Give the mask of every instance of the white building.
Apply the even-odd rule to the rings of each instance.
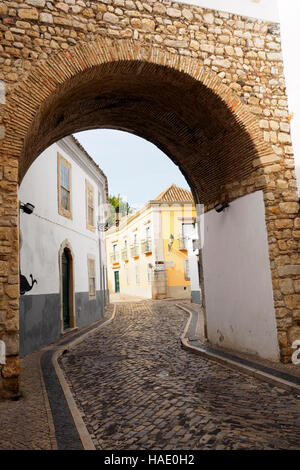
[[[106,260],[104,234],[99,223],[104,217],[104,209],[107,202],[107,179],[103,172],[85,151],[72,135],[52,145],[39,156],[32,165],[25,176],[19,189],[20,211],[20,291],[20,354],[24,355],[56,340],[63,334],[73,328],[79,328],[103,317],[106,300]],[[32,214],[26,213],[22,204],[31,203],[35,207]]]

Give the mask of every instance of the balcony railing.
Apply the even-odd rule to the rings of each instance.
[[[136,243],[132,245],[131,248],[131,255],[132,257],[136,257],[139,256],[139,247],[137,243]]]
[[[178,237],[179,241],[179,250],[187,250],[188,248],[188,239],[185,237],[180,236]]]
[[[126,248],[122,250],[122,259],[123,261],[128,260],[129,256],[128,258],[128,249]]]
[[[149,238],[141,241],[141,249],[143,253],[148,253],[152,252],[152,240]]]
[[[110,256],[110,260],[112,264],[120,262],[119,261],[119,253],[117,252],[113,253],[111,253]]]

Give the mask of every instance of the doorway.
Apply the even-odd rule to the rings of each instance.
[[[72,314],[71,310],[72,306],[73,297],[72,266],[72,259],[71,254],[67,247],[62,252],[61,259],[62,275],[61,279],[62,285],[62,295],[61,299],[62,303],[62,325],[64,331],[72,327],[71,320]]]
[[[115,271],[114,273],[115,283],[115,293],[119,293],[120,291],[119,275],[119,271]]]

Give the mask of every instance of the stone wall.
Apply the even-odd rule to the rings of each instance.
[[[192,6],[168,2],[121,0],[88,1],[78,0],[50,1],[42,0],[0,1],[0,35],[0,79],[5,83],[5,100],[1,96],[0,113],[1,162],[0,171],[0,336],[8,345],[8,363],[2,370],[6,389],[17,389],[18,363],[18,280],[17,185],[31,163],[46,146],[67,133],[101,124],[125,129],[127,121],[142,136],[159,145],[180,167],[190,183],[197,202],[204,202],[209,210],[217,200],[231,200],[263,188],[276,313],[282,361],[290,361],[292,341],[300,336],[300,259],[299,250],[300,228],[299,208],[289,127],[290,120],[284,81],[279,28],[276,24]],[[98,80],[96,89],[95,67],[104,63],[109,66],[99,69],[108,81]],[[117,89],[123,89],[123,101],[117,97],[118,115],[112,110]],[[90,109],[93,119],[76,115],[76,109]],[[129,108],[124,99],[129,93],[135,96]],[[78,107],[79,96],[87,98],[85,108]],[[64,114],[61,110],[67,109],[75,97],[74,107]],[[110,108],[110,114],[105,114],[104,97]],[[107,95],[98,97],[103,83]],[[136,114],[136,122],[130,122],[132,114]],[[141,68],[141,62],[149,65]]]

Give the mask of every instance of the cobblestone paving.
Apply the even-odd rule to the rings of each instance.
[[[27,356],[21,360],[21,389],[24,393],[24,397],[17,401],[12,401],[6,400],[0,402],[0,450],[48,450],[57,449],[52,419],[47,412],[47,407],[49,413],[49,405],[47,401],[41,377],[40,366],[40,352],[36,352]]]
[[[282,389],[277,388],[190,353],[181,348],[179,339],[187,320],[187,315],[169,302],[149,302],[118,304],[115,321],[92,336],[61,358],[61,365],[64,369],[78,405],[83,412],[85,421],[97,447],[101,449],[143,449],[147,450],[218,449],[300,449],[300,397]]]

